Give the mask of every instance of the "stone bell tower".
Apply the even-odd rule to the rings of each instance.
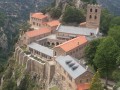
[[[100,22],[101,10],[101,6],[99,5],[95,5],[91,4],[93,5],[88,4],[87,8],[87,12],[86,23],[86,27],[91,28],[99,28]]]

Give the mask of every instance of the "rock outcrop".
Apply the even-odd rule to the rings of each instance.
[[[8,46],[8,42],[7,37],[2,28],[0,30],[0,48],[4,49],[2,50],[7,50]]]

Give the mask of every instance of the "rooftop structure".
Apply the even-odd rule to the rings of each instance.
[[[82,35],[89,36],[93,35],[96,36],[98,34],[99,30],[97,29],[88,28],[82,27],[68,26],[61,25],[58,29],[58,32],[66,33],[73,34]]]
[[[66,52],[71,50],[79,46],[87,43],[87,40],[85,36],[80,36],[78,37],[65,42],[64,43],[57,46],[55,47],[59,47],[62,48],[65,52],[66,50]]]
[[[79,76],[83,74],[86,70],[85,68],[81,66],[78,62],[74,60],[75,59],[68,55],[66,56],[60,56],[56,58],[56,62],[60,64],[64,69],[67,73],[68,72],[71,77],[75,79]]]
[[[53,57],[53,50],[48,48],[48,47],[43,46],[36,43],[32,43],[28,45],[28,47],[42,53],[51,57]]]
[[[41,13],[31,13],[31,17],[34,18],[38,19],[42,19],[47,17],[47,15],[44,15],[44,14],[40,12]]]
[[[28,37],[33,37],[47,33],[51,32],[51,30],[47,28],[42,28],[38,30],[29,31],[25,33]]]
[[[52,20],[54,21],[47,22],[47,25],[51,27],[60,25],[60,22],[57,20]]]

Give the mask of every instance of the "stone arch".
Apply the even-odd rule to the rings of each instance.
[[[50,45],[50,42],[47,42],[47,45]]]
[[[56,45],[59,45],[59,42],[56,42]]]
[[[52,43],[52,46],[56,45],[54,44],[56,43]]]

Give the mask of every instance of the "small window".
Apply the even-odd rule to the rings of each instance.
[[[62,76],[62,80],[65,80],[65,78],[66,77]]]
[[[92,16],[92,15],[90,15],[89,17],[91,20]]]
[[[71,87],[71,84],[69,82],[69,87]]]
[[[56,42],[56,45],[59,45],[59,42]]]
[[[56,56],[56,52],[54,52],[55,57]]]
[[[89,82],[88,78],[87,80],[86,78],[86,82]]]
[[[92,9],[90,9],[90,12],[92,12]]]
[[[95,16],[94,19],[97,19],[97,16]]]
[[[97,9],[95,9],[95,12],[97,12]]]
[[[94,33],[90,33],[91,37],[93,34]]]
[[[82,83],[82,80],[80,80],[80,83]]]
[[[37,27],[39,25],[37,22]]]
[[[35,22],[33,22],[33,25],[35,25]]]

